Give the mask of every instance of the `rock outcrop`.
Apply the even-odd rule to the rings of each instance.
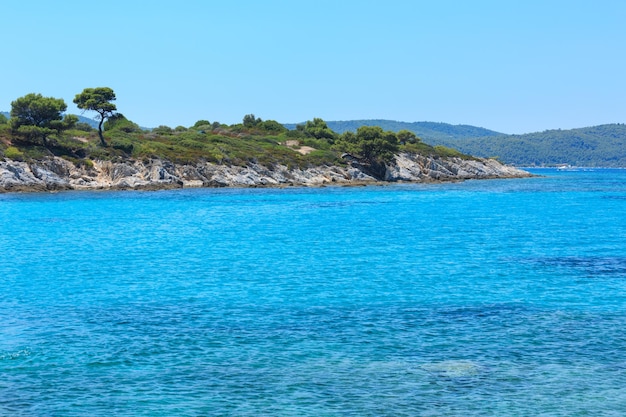
[[[504,165],[493,159],[463,159],[458,157],[438,158],[428,157],[416,154],[403,153],[395,156],[395,162],[387,167],[385,181],[407,181],[416,182],[483,179],[508,178],[528,177],[530,174],[515,167]]]
[[[77,165],[60,157],[52,157],[40,161],[24,162],[9,160],[0,161],[0,192],[23,191],[84,190],[113,189],[159,189],[193,187],[248,187],[271,186],[319,186],[327,184],[359,184],[379,182],[355,161],[345,166],[323,166],[302,168],[279,165],[267,166],[251,163],[246,166],[220,165],[209,163],[181,165],[157,159],[147,161],[127,160],[119,162],[105,161],[91,161],[87,164]],[[501,164],[493,160],[465,160],[458,158],[433,158],[404,153],[396,156],[394,162],[387,166],[384,182],[425,182],[490,178],[510,178],[531,176],[527,172]]]

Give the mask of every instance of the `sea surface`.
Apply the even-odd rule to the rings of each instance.
[[[422,185],[269,189],[197,189],[150,192],[74,192],[0,195],[0,416],[626,416],[626,170],[540,171],[535,178]]]

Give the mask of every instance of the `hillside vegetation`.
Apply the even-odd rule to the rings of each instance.
[[[366,167],[374,178],[382,175],[386,164],[400,151],[436,157],[456,156],[467,159],[472,158],[443,146],[431,146],[422,142],[419,137],[407,130],[395,132],[376,126],[360,126],[355,132],[347,131],[342,134],[334,131],[321,119],[316,118],[289,130],[274,120],[262,120],[250,114],[244,116],[242,123],[231,126],[199,119],[193,126],[160,126],[149,130],[143,129],[120,113],[112,102],[115,98],[114,92],[105,86],[92,89],[86,89],[73,100],[80,108],[97,113],[97,129],[74,116],[62,114],[66,108],[63,100],[31,93],[12,102],[10,117],[0,116],[0,157],[15,160],[40,160],[50,156],[59,156],[79,165],[90,167],[94,160],[161,159],[184,164],[200,162],[244,166],[252,162],[268,166],[276,164],[298,167],[347,164],[346,154]]]
[[[567,130],[558,129],[520,135],[508,135],[473,126],[426,122],[406,123],[387,120],[360,120],[358,121],[327,121],[328,126],[338,132],[354,131],[359,125],[377,125],[394,132],[405,129],[413,132],[425,142],[431,145],[457,149],[463,153],[485,158],[496,158],[505,163],[520,166],[553,166],[563,164],[594,167],[626,167],[626,124],[612,124]]]
[[[500,136],[504,134],[476,126],[464,125],[454,125],[445,123],[427,122],[404,122],[388,120],[376,119],[374,120],[329,121],[327,123],[329,128],[338,133],[344,133],[349,131],[354,132],[361,126],[379,126],[385,130],[396,132],[403,130],[407,130],[413,132],[424,141],[428,143],[433,143],[439,140],[470,138],[492,136]],[[284,124],[288,129],[295,129],[296,124]]]
[[[453,140],[435,140],[430,143],[448,146],[452,146],[464,152],[483,157],[497,157],[503,162],[520,166],[552,166],[562,164],[577,166],[600,167],[626,167],[626,124],[609,124],[605,125],[568,130],[551,130],[521,135],[508,135],[459,139]]]
[[[199,158],[218,162],[237,163],[248,160],[284,160],[289,163],[306,164],[339,164],[338,153],[346,152],[355,147],[341,147],[341,139],[355,133],[362,127],[380,127],[382,131],[395,133],[399,149],[436,155],[451,155],[457,149],[464,154],[487,158],[497,158],[505,163],[521,166],[552,166],[562,164],[596,167],[626,167],[626,124],[612,124],[568,130],[551,130],[521,135],[508,135],[480,127],[430,122],[416,122],[412,123],[384,120],[327,121],[324,126],[332,134],[328,135],[320,134],[320,128],[309,128],[306,132],[298,129],[313,121],[300,124],[285,124],[283,129],[274,120],[272,129],[268,130],[260,125],[251,130],[248,122],[248,127],[244,123],[230,126],[214,123],[199,136],[196,126],[159,129],[136,128],[122,134],[113,126],[108,127],[107,135],[112,141],[113,149],[94,149],[90,151],[79,150],[79,154],[100,157],[129,156],[134,157],[164,157],[190,161]],[[397,132],[412,132],[419,140],[412,144],[397,138]],[[96,127],[98,122],[78,115],[78,125]],[[93,132],[68,131],[66,136],[92,138]],[[0,153],[13,140],[4,128]],[[43,150],[23,149],[26,155],[42,155]],[[64,140],[60,137],[54,144],[63,146]],[[312,155],[301,150],[314,148]],[[24,144],[17,141],[17,149],[24,148]],[[61,151],[72,156],[75,151]],[[1,112],[7,118],[11,117],[8,112]],[[53,147],[49,152],[60,152]],[[204,144],[191,143],[198,140]]]

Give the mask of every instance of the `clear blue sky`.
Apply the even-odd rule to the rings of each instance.
[[[27,0],[2,3],[0,33],[4,45],[0,67],[0,109],[8,111],[12,100],[31,92],[65,99],[69,112],[79,113],[71,99],[85,87],[109,86],[116,91],[118,110],[143,127],[191,125],[200,118],[229,124],[240,122],[245,114],[285,122],[301,122],[318,116],[326,120],[385,119],[404,121],[429,121],[476,125],[507,133],[523,133],[555,128],[570,128],[626,121],[626,0],[436,0],[357,0],[316,0],[218,1],[202,0],[154,1],[112,0],[105,2]]]

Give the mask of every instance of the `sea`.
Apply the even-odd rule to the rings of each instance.
[[[532,170],[533,178],[359,187],[191,189],[156,191],[26,193],[0,195],[0,416],[626,416],[626,169]]]

